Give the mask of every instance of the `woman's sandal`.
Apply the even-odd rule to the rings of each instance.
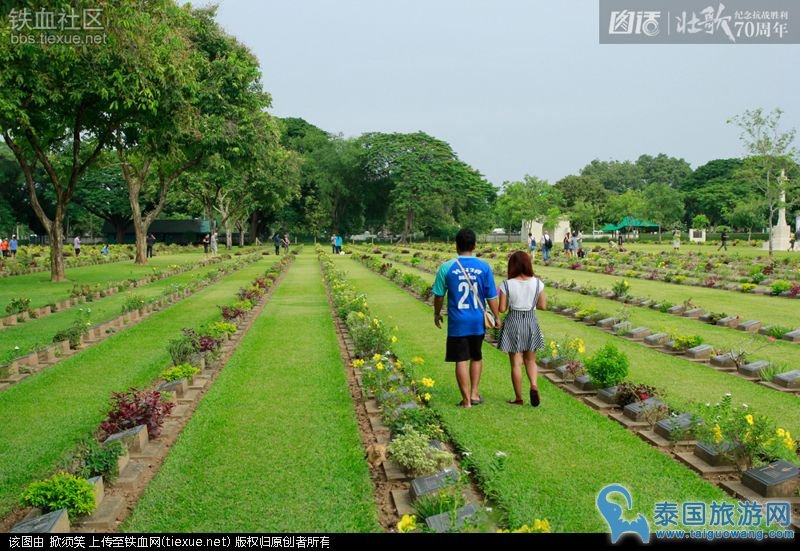
[[[518,400],[509,400],[505,401],[509,404],[514,405],[525,405],[525,404],[524,400],[520,399]]]

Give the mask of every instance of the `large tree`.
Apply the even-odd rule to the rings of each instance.
[[[547,216],[549,209],[556,208],[560,210],[564,202],[560,190],[546,182],[534,176],[526,175],[522,181],[512,182],[505,182],[496,202],[495,210],[498,221],[505,230],[509,233],[517,231],[524,220],[537,220],[541,221]]]
[[[769,235],[769,254],[773,255],[773,220],[779,208],[783,206],[782,200],[789,181],[785,173],[794,165],[792,157],[798,153],[793,144],[796,132],[794,128],[784,131],[780,127],[780,120],[784,111],[776,109],[769,113],[760,108],[747,111],[730,119],[727,123],[736,125],[740,130],[740,138],[749,156],[746,161],[741,173],[758,188],[768,208],[770,224]]]
[[[559,190],[564,200],[566,207],[571,208],[577,204],[583,202],[601,208],[606,204],[608,198],[609,192],[595,176],[584,176],[568,175],[557,182],[554,187]]]
[[[125,233],[131,225],[132,218],[127,185],[122,175],[122,171],[118,162],[109,161],[103,164],[102,159],[97,165],[90,167],[82,177],[74,197],[75,202],[93,215],[109,223],[114,230],[116,243],[123,243]]]
[[[659,224],[660,228],[670,227],[679,222],[683,216],[684,212],[684,201],[680,192],[666,183],[654,183],[647,186],[643,192],[646,203],[646,218],[651,221]]]
[[[79,13],[82,9],[103,9],[106,40],[99,44],[80,46],[70,44],[12,43],[7,10],[0,14],[0,91],[0,122],[5,143],[13,152],[24,174],[32,208],[50,238],[51,281],[65,280],[63,256],[64,218],[81,176],[109,142],[122,121],[142,113],[156,111],[168,79],[164,79],[171,62],[169,12],[173,3],[167,0],[144,3],[134,0],[81,0],[73,3]],[[56,199],[52,212],[46,212],[40,201],[34,176],[38,164],[43,168]]]
[[[581,169],[580,175],[584,177],[591,178],[597,181],[607,190],[616,193],[621,193],[629,189],[641,189],[644,185],[642,168],[635,163],[628,161],[602,161],[595,159]]]
[[[661,153],[654,157],[649,155],[642,155],[637,159],[636,164],[641,170],[643,184],[647,186],[654,184],[663,184],[673,188],[680,189],[683,185],[692,175],[692,170],[690,164],[683,159],[680,159]]]

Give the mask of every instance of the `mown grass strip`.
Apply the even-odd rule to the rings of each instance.
[[[57,332],[70,326],[77,316],[79,308],[91,310],[91,323],[96,324],[103,323],[120,315],[122,306],[130,295],[140,296],[146,300],[160,296],[172,284],[187,284],[196,276],[216,271],[223,263],[203,267],[157,281],[141,287],[137,287],[125,292],[119,293],[36,319],[33,319],[5,329],[0,334],[0,355],[7,354],[17,357],[27,354],[38,345],[50,345]]]
[[[723,492],[665,455],[649,446],[627,430],[590,409],[541,378],[539,384],[544,400],[539,409],[507,405],[504,401],[512,395],[507,356],[494,348],[484,347],[484,368],[481,391],[486,404],[467,410],[454,406],[459,397],[451,365],[443,362],[445,333],[434,328],[431,309],[353,260],[339,258],[337,262],[348,271],[350,280],[365,293],[373,310],[388,323],[397,324],[399,341],[395,346],[401,356],[424,355],[427,361],[419,370],[421,374],[438,380],[433,405],[440,413],[454,441],[467,450],[484,480],[484,490],[508,518],[509,525],[521,525],[535,518],[548,518],[556,532],[605,532],[608,527],[595,508],[596,493],[607,484],[617,482],[629,487],[634,500],[634,510],[652,518],[655,504],[662,501],[719,500],[727,499]],[[496,454],[499,450],[509,455],[499,469]]]
[[[49,271],[4,278],[0,287],[0,317],[6,316],[5,307],[13,298],[30,298],[32,308],[40,307],[52,302],[59,302],[68,298],[70,291],[76,283],[106,286],[109,281],[122,281],[131,278],[139,279],[152,274],[153,269],[164,269],[171,265],[181,265],[196,262],[201,259],[202,255],[181,253],[154,257],[145,265],[137,265],[131,260],[114,263],[94,265],[66,269],[67,282],[51,283]]]
[[[299,257],[194,414],[155,479],[151,483],[124,528],[129,531],[206,532],[362,532],[379,530],[369,477],[332,320],[316,258],[307,252]]]
[[[226,304],[237,290],[258,275],[275,260],[271,257],[244,268],[168,309],[159,312],[141,323],[57,364],[38,375],[19,383],[0,394],[0,515],[5,515],[13,508],[22,489],[29,482],[41,478],[54,469],[63,458],[68,457],[78,440],[97,427],[104,417],[103,410],[112,392],[149,384],[169,362],[166,343],[176,337],[183,327],[193,327],[215,318],[220,314],[216,304]]]
[[[664,398],[673,408],[696,412],[698,405],[717,401],[729,391],[737,403],[746,403],[756,411],[772,417],[779,425],[794,434],[800,432],[800,409],[797,396],[782,393],[714,369],[706,365],[694,363],[682,357],[670,356],[644,346],[612,335],[595,327],[590,327],[547,311],[537,313],[546,339],[559,340],[566,336],[583,338],[589,353],[601,347],[611,339],[616,346],[627,354],[630,360],[629,380],[652,385],[665,392]],[[411,273],[432,281],[434,276],[424,271],[395,262],[394,267],[405,273]],[[659,329],[658,325],[645,323],[644,314],[661,315],[647,310],[637,314],[633,307],[631,319],[634,324],[648,325],[652,329]],[[777,358],[792,351],[792,343],[770,343],[770,347],[780,344],[780,351],[772,354]],[[696,322],[675,317],[674,323],[702,325]],[[580,296],[583,306],[592,306],[591,297]],[[726,338],[709,337],[709,342],[716,344],[724,343]],[[755,357],[767,356],[765,348],[758,351]],[[559,290],[545,289],[548,294],[559,294]],[[686,334],[706,334],[687,330]],[[715,328],[720,332],[729,331],[722,328]],[[671,318],[675,316],[660,314]]]

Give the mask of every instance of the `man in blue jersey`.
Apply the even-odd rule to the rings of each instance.
[[[496,321],[496,328],[500,327],[497,292],[491,268],[487,263],[473,256],[476,240],[476,234],[471,229],[461,229],[456,237],[457,258],[444,263],[437,272],[433,288],[434,300],[434,323],[439,329],[443,320],[441,312],[446,294],[448,298],[448,330],[445,362],[456,362],[456,377],[462,397],[459,406],[468,407],[484,403],[479,393],[479,385],[482,368],[482,354],[481,349],[485,332],[483,307],[487,301]]]

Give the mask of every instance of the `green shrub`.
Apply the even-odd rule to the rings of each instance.
[[[771,326],[767,331],[767,336],[772,337],[776,339],[782,339],[784,335],[792,331],[792,329],[788,327],[782,326]]]
[[[778,296],[785,292],[789,292],[792,288],[792,284],[788,281],[784,280],[776,280],[771,286],[771,295]]]
[[[687,350],[694,347],[698,346],[703,343],[703,337],[696,335],[687,336],[689,335],[681,335],[674,338],[674,343],[673,348],[677,350]]]
[[[31,305],[31,300],[28,298],[19,297],[11,300],[9,304],[5,308],[6,312],[11,315],[15,314],[19,314],[31,310],[30,303]]]
[[[601,388],[606,388],[614,386],[622,382],[628,374],[629,366],[629,362],[627,356],[613,345],[609,343],[604,346],[591,356],[587,358],[585,363],[587,371],[595,385]]]
[[[673,307],[673,304],[670,302],[664,302],[659,305],[659,311],[662,313],[667,313],[669,309]]]
[[[30,484],[24,491],[21,497],[21,501],[24,506],[41,508],[45,512],[50,512],[66,508],[70,518],[74,519],[80,516],[91,514],[95,509],[94,488],[87,480],[66,472],[59,472],[48,479]]]
[[[451,464],[454,458],[450,452],[440,450],[430,447],[430,441],[428,437],[412,427],[408,426],[403,429],[403,434],[398,435],[388,446],[388,450],[393,459],[410,474],[419,476],[434,473]]]
[[[124,454],[125,450],[122,443],[117,441],[106,444],[100,444],[93,438],[89,438],[80,444],[74,458],[75,462],[73,470],[74,474],[86,479],[101,475],[106,482],[113,482],[118,477],[118,458]]]
[[[176,339],[172,339],[168,342],[167,349],[174,365],[180,365],[185,363],[189,363],[189,359],[199,350],[199,343],[194,340],[192,336],[185,333]]]
[[[748,293],[755,289],[758,285],[751,283],[744,283],[740,285],[740,291],[744,293]]]
[[[123,304],[121,309],[123,314],[141,309],[145,304],[145,300],[142,296],[138,295],[129,294],[126,298]]]
[[[176,381],[185,378],[189,379],[200,372],[200,369],[187,363],[183,363],[161,372],[160,376],[164,381],[169,382]]]
[[[454,482],[434,493],[425,495],[418,498],[414,503],[414,508],[418,516],[423,520],[441,513],[455,514],[457,510],[467,504],[461,486]]]

